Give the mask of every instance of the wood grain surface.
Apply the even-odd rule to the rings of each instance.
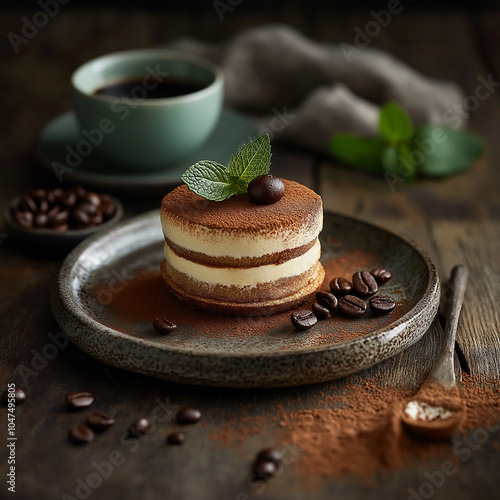
[[[306,490],[296,462],[284,467],[281,475],[259,490],[248,482],[255,453],[263,447],[276,446],[276,428],[271,422],[265,432],[255,432],[250,417],[271,417],[279,404],[289,410],[321,407],[322,395],[341,394],[344,384],[376,377],[417,388],[429,370],[438,351],[443,330],[437,320],[422,340],[401,354],[362,373],[341,380],[313,386],[262,390],[220,389],[173,384],[105,366],[64,341],[50,360],[46,348],[60,331],[50,312],[49,296],[63,256],[46,254],[18,246],[0,225],[0,389],[13,381],[26,390],[28,399],[17,411],[17,493],[9,496],[4,483],[0,488],[0,498],[45,499],[76,498],[107,499],[251,499],[410,498],[409,488],[417,488],[438,462],[422,462],[386,477],[376,477],[371,487],[356,479],[326,480],[314,490]],[[9,32],[20,32],[24,16],[33,16],[34,10],[3,10],[0,15],[0,144],[1,158],[0,209],[12,198],[38,186],[52,187],[56,181],[34,159],[34,147],[41,126],[70,107],[70,73],[90,57],[117,50],[155,45],[186,35],[219,42],[245,28],[265,23],[286,22],[316,39],[330,42],[351,41],[356,27],[370,20],[369,8],[336,10],[331,6],[298,1],[276,2],[256,7],[242,3],[221,22],[211,4],[199,9],[118,10],[61,6],[60,12],[15,54],[6,37]],[[369,177],[309,152],[281,145],[273,148],[273,173],[310,185],[322,195],[326,209],[357,216],[410,237],[430,253],[444,281],[454,264],[465,264],[470,272],[457,338],[472,373],[500,379],[500,195],[499,87],[470,114],[470,128],[487,140],[487,154],[466,172],[448,179],[400,183],[393,192],[383,178]],[[452,79],[472,95],[480,76],[500,81],[500,10],[418,10],[407,8],[372,40],[372,46],[387,50],[430,77]],[[498,434],[484,444],[436,494],[435,498],[491,498],[500,493]],[[66,412],[63,395],[79,388],[94,392],[99,409],[116,416],[117,424],[88,446],[76,449],[65,439],[68,426],[82,421],[82,414]],[[189,428],[189,438],[183,447],[166,447],[164,441],[176,407],[197,406],[204,414],[203,424]],[[130,421],[159,409],[165,413],[157,433],[133,444],[122,438]],[[112,452],[119,452],[124,460],[87,495],[77,487]],[[128,216],[159,206],[161,195],[123,198]],[[212,438],[229,427],[251,435],[244,442],[226,446]],[[6,421],[0,408],[0,441],[6,443]],[[0,454],[0,471],[5,474],[6,451]]]

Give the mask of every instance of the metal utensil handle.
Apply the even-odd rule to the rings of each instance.
[[[447,389],[456,386],[454,364],[454,350],[457,327],[468,278],[468,270],[462,265],[457,265],[452,270],[450,278],[450,282],[452,294],[449,303],[446,308],[446,320],[443,343],[441,350],[433,368],[428,377],[425,383],[436,382],[443,384]]]

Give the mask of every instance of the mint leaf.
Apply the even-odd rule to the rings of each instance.
[[[216,201],[221,201],[237,193],[238,191],[237,186],[232,182],[227,168],[219,163],[208,160],[202,160],[191,166],[184,173],[180,178],[188,187],[191,190],[197,194],[209,200]]]
[[[414,132],[414,128],[411,119],[404,108],[393,102],[388,102],[381,108],[379,120],[379,129],[381,136],[387,140],[391,145],[395,145],[399,142],[404,141],[409,141],[413,138]]]
[[[464,170],[484,152],[484,143],[479,137],[464,131],[449,128],[434,126],[422,126],[417,129],[412,146],[420,174],[421,173],[428,176],[443,176],[455,174]]]
[[[242,147],[232,156],[228,166],[229,173],[234,183],[238,185],[240,190],[242,189],[245,193],[249,182],[259,175],[263,175],[269,172],[271,157],[270,139],[268,134],[263,134]]]
[[[344,163],[358,167],[372,173],[383,173],[381,161],[382,154],[387,145],[385,140],[377,138],[366,138],[358,137],[354,135],[345,133],[341,133],[334,136],[330,144],[332,154],[338,159]]]
[[[209,160],[202,160],[191,166],[184,173],[181,178],[191,191],[211,201],[222,201],[236,194],[247,193],[248,185],[255,177],[269,173],[271,154],[269,134],[263,134],[254,140],[241,147],[232,157],[228,167]]]

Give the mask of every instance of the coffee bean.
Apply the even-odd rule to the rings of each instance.
[[[52,227],[51,229],[56,232],[65,232],[69,230],[69,225],[67,224],[62,224]]]
[[[90,427],[83,425],[77,425],[79,426],[71,427],[68,431],[68,436],[70,440],[77,444],[84,444],[90,442],[94,439],[94,433]]]
[[[320,291],[316,293],[316,299],[320,305],[325,307],[333,314],[337,309],[338,305],[338,301],[336,297],[332,293],[324,291]]]
[[[304,331],[315,325],[317,322],[317,318],[313,312],[308,310],[302,310],[291,314],[291,320],[292,324],[296,329],[300,331]]]
[[[157,332],[163,335],[172,333],[177,327],[175,324],[165,318],[156,318],[153,322],[153,326]]]
[[[171,433],[167,436],[167,442],[170,444],[175,444],[179,445],[184,443],[186,438],[184,433],[176,431]]]
[[[368,271],[363,271],[354,273],[353,278],[353,286],[356,293],[361,297],[368,297],[376,294],[378,290],[378,286],[376,280]]]
[[[83,197],[83,201],[87,203],[89,203],[93,205],[98,206],[101,204],[101,200],[99,196],[94,192],[87,192]]]
[[[71,211],[71,220],[78,226],[83,226],[83,227],[87,226],[90,222],[90,216],[86,213],[78,208],[76,208]]]
[[[283,196],[285,192],[285,186],[282,180],[275,176],[268,174],[264,174],[255,178],[249,183],[247,191],[249,199],[254,203],[260,205],[266,205],[278,202]]]
[[[49,204],[47,200],[45,199],[42,199],[38,200],[38,212],[42,214],[46,214],[48,212],[49,208]]]
[[[87,201],[83,201],[83,202],[77,205],[77,209],[82,211],[86,213],[87,215],[92,216],[96,215],[98,213],[99,207],[98,205],[91,203]]]
[[[114,215],[116,208],[113,202],[107,201],[103,201],[101,207],[103,216],[106,220],[110,218]]]
[[[196,422],[200,420],[202,416],[201,412],[195,408],[187,407],[178,411],[176,418],[177,422],[183,424],[191,424]]]
[[[44,228],[46,227],[48,222],[48,218],[46,214],[40,213],[39,213],[35,215],[34,220],[33,226],[37,228]]]
[[[275,475],[277,471],[277,465],[272,461],[263,461],[257,463],[254,471],[255,475],[255,479],[260,480],[264,480],[264,481],[269,479]]]
[[[93,412],[87,416],[86,423],[92,428],[96,431],[103,431],[109,428],[115,423],[115,419],[105,414],[97,412]]]
[[[351,282],[343,278],[333,278],[330,283],[330,290],[336,297],[340,297],[351,293],[352,289],[352,285]]]
[[[19,404],[23,403],[26,399],[26,395],[25,392],[21,389],[16,387],[13,392],[7,390],[2,393],[1,398],[1,402],[6,406],[9,402],[9,398],[11,402],[12,400],[11,398],[13,394],[13,402],[15,402],[15,404]]]
[[[98,212],[92,216],[91,217],[91,224],[94,225],[99,225],[103,223],[104,221],[102,214],[99,209]]]
[[[69,218],[69,212],[66,210],[62,210],[58,207],[57,206],[53,208],[58,208],[59,208],[59,212],[58,212],[54,215],[51,218],[49,215],[49,225],[53,227],[61,226],[62,225],[67,223]]]
[[[63,195],[63,191],[64,190],[56,188],[58,189],[52,189],[48,191],[47,195],[47,199],[49,203],[53,205],[59,202],[62,195]]]
[[[77,196],[75,192],[71,190],[65,190],[61,196],[60,199],[61,204],[69,208],[74,206],[76,202],[77,198]]]
[[[377,282],[379,284],[384,284],[390,280],[392,276],[392,275],[388,270],[381,268],[377,268],[370,271],[370,272]]]
[[[150,431],[152,426],[150,420],[146,418],[140,418],[131,424],[128,429],[129,434],[133,436],[138,437],[146,434]]]
[[[351,295],[347,295],[340,298],[338,304],[341,311],[347,316],[355,318],[358,318],[364,315],[367,307],[364,301],[358,297]]]
[[[318,319],[326,319],[331,317],[331,314],[329,310],[325,307],[317,303],[313,303],[312,306],[312,310],[315,315]]]
[[[47,191],[43,189],[37,189],[29,193],[29,195],[33,200],[38,201],[45,199],[46,199],[47,195]]]
[[[49,224],[54,217],[61,212],[61,207],[58,205],[54,205],[53,207],[49,209],[47,213],[47,217],[49,221]]]
[[[75,185],[73,189],[78,199],[83,199],[87,193],[86,189],[82,186],[80,185]]]
[[[34,213],[38,212],[38,207],[35,202],[30,196],[26,195],[24,196],[23,196],[19,204],[19,209],[23,211],[28,211]]]
[[[21,226],[26,228],[34,226],[33,225],[34,217],[32,212],[26,211],[17,211],[12,213],[12,217],[15,223]]]
[[[275,463],[276,467],[280,465],[282,461],[282,453],[276,449],[268,448],[259,452],[256,459],[256,463],[264,462],[269,461]]]
[[[372,311],[376,314],[387,314],[393,311],[395,307],[395,301],[391,297],[385,296],[378,296],[370,298],[369,302],[369,306]]]
[[[77,410],[86,408],[90,406],[94,401],[94,397],[90,392],[84,391],[76,391],[67,394],[66,399],[67,405],[72,409]]]

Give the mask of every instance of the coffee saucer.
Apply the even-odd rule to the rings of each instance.
[[[69,166],[67,160],[68,150],[75,151],[82,138],[76,116],[73,111],[66,112],[56,117],[42,128],[37,145],[37,156],[44,167],[50,170],[57,179],[101,189],[125,192],[150,191],[180,184],[180,175],[191,165],[202,159],[210,159],[226,165],[232,154],[242,145],[258,135],[258,129],[254,123],[245,116],[232,110],[224,109],[215,129],[207,141],[188,157],[164,170],[152,170],[140,172],[119,172],[116,166],[110,166],[108,161],[91,152],[88,156],[76,155],[72,157],[73,164]]]

